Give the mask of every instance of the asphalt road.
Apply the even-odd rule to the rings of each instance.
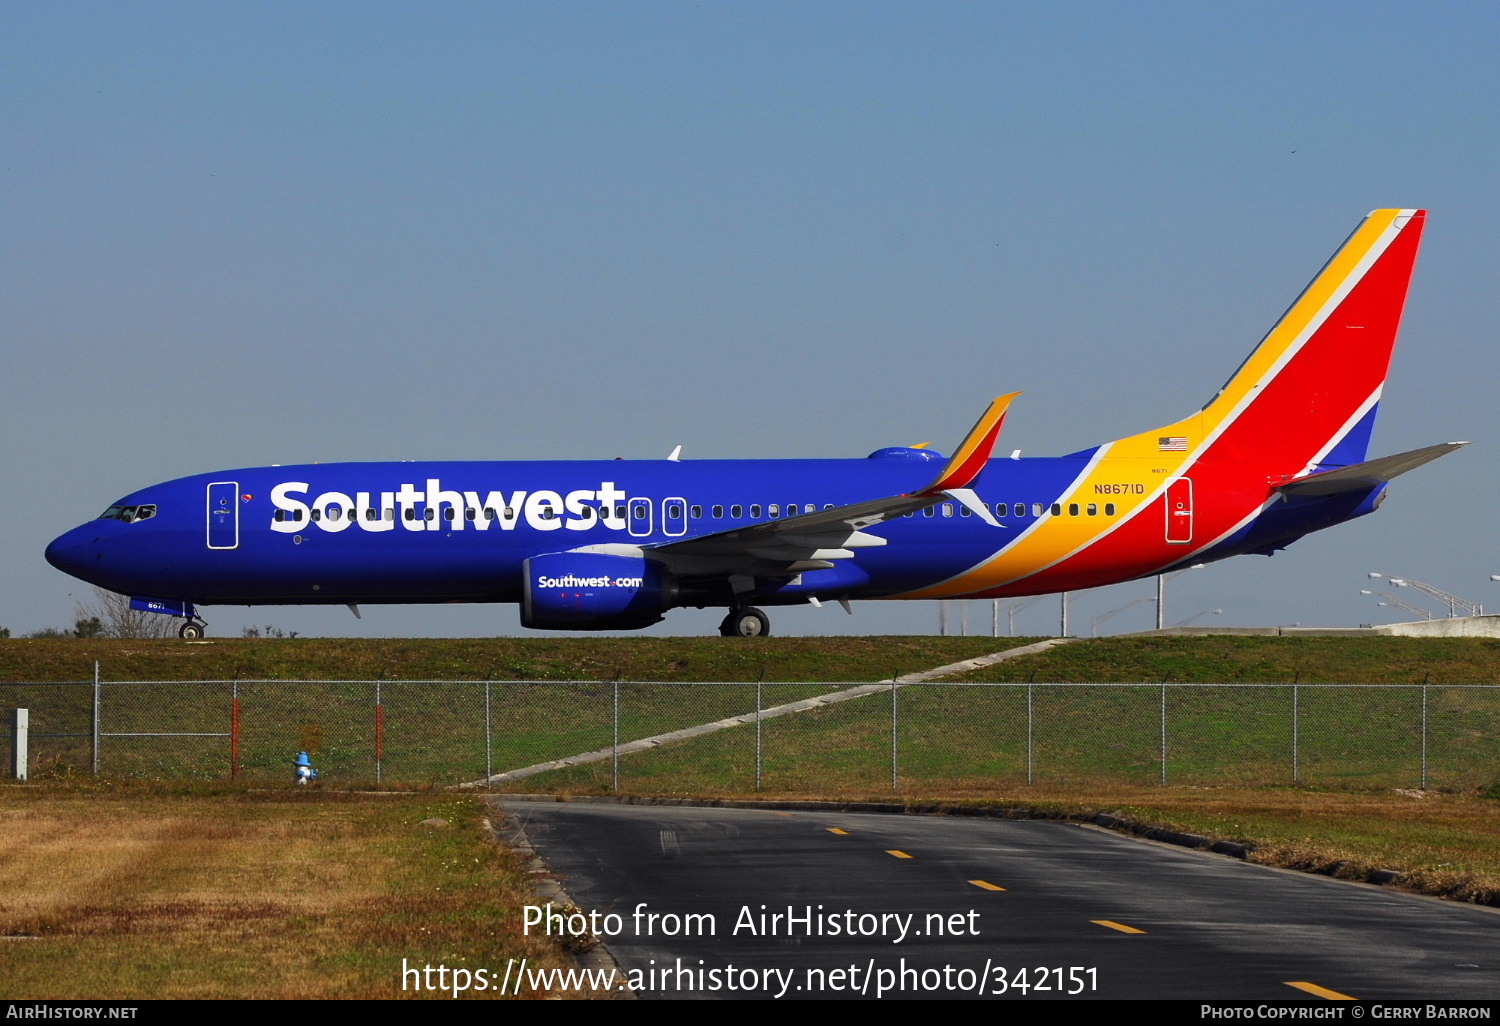
[[[582,910],[618,915],[605,942],[624,970],[645,974],[641,997],[1067,997],[1274,1000],[1347,996],[1363,999],[1494,999],[1500,996],[1500,915],[1490,910],[1274,869],[1060,823],[892,815],[505,801],[541,855]]]

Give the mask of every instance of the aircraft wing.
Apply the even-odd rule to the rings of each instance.
[[[1430,446],[1298,478],[1277,486],[1275,490],[1287,495],[1308,496],[1325,496],[1358,491],[1367,491],[1398,476],[1467,445],[1468,441],[1457,441]]]
[[[695,537],[648,548],[647,556],[686,574],[792,573],[833,567],[833,560],[852,558],[857,548],[886,545],[887,539],[866,533],[864,529],[951,499],[964,505],[983,520],[997,527],[1001,526],[968,486],[981,472],[1000,433],[1008,406],[1018,393],[995,398],[938,475],[928,486],[916,492],[864,501]]]

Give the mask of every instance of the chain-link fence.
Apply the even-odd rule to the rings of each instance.
[[[1489,685],[1210,684],[952,684],[714,683],[505,681],[290,681],[102,682],[0,683],[0,712],[28,708],[30,775],[104,775],[113,777],[291,779],[293,757],[306,750],[323,782],[352,785],[488,782],[506,790],[593,789],[647,792],[805,792],[970,789],[1031,783],[1285,784],[1473,789],[1500,781],[1500,687]],[[5,766],[13,765],[9,728],[3,738]]]

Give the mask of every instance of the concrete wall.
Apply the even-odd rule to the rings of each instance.
[[[1481,637],[1500,638],[1500,615],[1490,615],[1462,617],[1386,625],[1374,629],[1375,633],[1405,637]]]
[[[1339,636],[1461,637],[1479,637],[1500,638],[1500,614],[1401,623],[1365,628],[1314,627],[1233,627],[1189,626],[1142,632],[1127,636]]]

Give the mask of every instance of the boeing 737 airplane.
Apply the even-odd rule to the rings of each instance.
[[[189,477],[133,492],[50,544],[45,557],[61,571],[132,598],[134,607],[183,618],[182,637],[201,637],[200,604],[349,604],[464,602],[519,603],[523,626],[553,631],[647,628],[675,607],[727,607],[722,634],[749,637],[770,633],[764,606],[880,599],[999,598],[1097,587],[1244,553],[1272,554],[1304,535],[1373,512],[1392,478],[1466,444],[1458,441],[1367,461],[1366,454],[1422,231],[1425,211],[1387,208],[1370,213],[1206,407],[1175,423],[1056,458],[990,458],[1013,395],[996,398],[950,459],[922,447],[880,449],[864,459],[819,460],[359,463],[241,469]]]

